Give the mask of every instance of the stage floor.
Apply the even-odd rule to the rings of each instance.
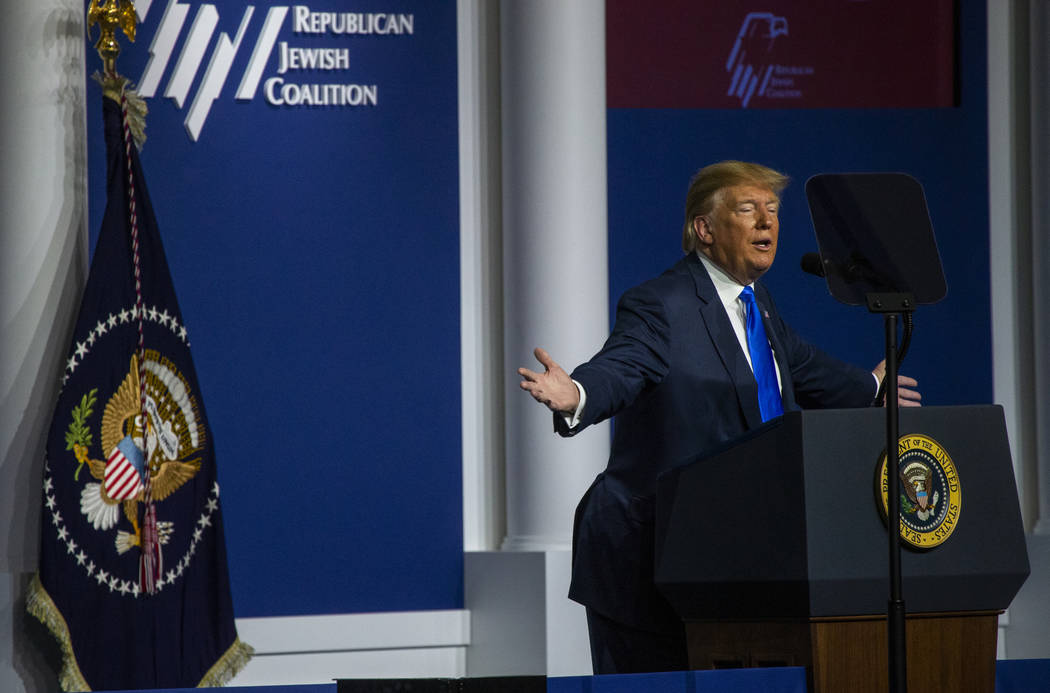
[[[570,677],[518,677],[510,679],[395,679],[343,680],[329,684],[286,686],[259,686],[206,689],[165,689],[154,693],[200,693],[204,691],[240,693],[528,693],[539,690],[549,693],[806,693],[805,671],[799,667],[765,669],[743,669],[608,676]],[[1050,690],[1050,659],[1032,660],[999,660],[996,667],[996,693],[1044,693]]]

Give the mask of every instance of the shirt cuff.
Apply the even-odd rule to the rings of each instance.
[[[582,417],[586,401],[586,393],[584,387],[578,381],[572,380],[579,392],[579,403],[572,415],[562,414],[567,427],[571,430],[578,426]]]

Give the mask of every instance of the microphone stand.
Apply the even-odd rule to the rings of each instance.
[[[907,316],[908,322],[916,302],[910,293],[868,293],[867,298],[869,312],[883,314],[886,344],[886,369],[884,381],[886,420],[886,470],[888,486],[887,528],[888,534],[890,592],[887,611],[888,661],[889,692],[894,693],[907,693],[906,635],[905,631],[906,613],[901,582],[900,545],[899,451],[898,447],[899,433],[897,323],[898,314]]]

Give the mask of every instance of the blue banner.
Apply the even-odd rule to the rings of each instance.
[[[190,332],[220,462],[233,595],[238,617],[458,608],[462,607],[462,531],[460,414],[458,166],[455,3],[417,0],[334,0],[306,5],[236,1],[137,0],[140,22],[135,44],[124,43],[117,69],[137,83],[151,111],[142,159],[151,173],[151,190]],[[101,171],[101,141],[89,140],[90,172]],[[102,181],[89,179],[94,229]],[[88,102],[89,133],[98,131]]]

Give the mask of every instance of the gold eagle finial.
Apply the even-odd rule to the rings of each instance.
[[[134,43],[137,18],[132,0],[103,0],[101,4],[96,0],[91,0],[87,14],[87,24],[90,36],[90,28],[97,23],[100,28],[100,35],[95,47],[103,61],[104,73],[108,75],[115,75],[115,60],[120,51],[120,47],[115,35],[117,27],[121,28],[130,41]]]

